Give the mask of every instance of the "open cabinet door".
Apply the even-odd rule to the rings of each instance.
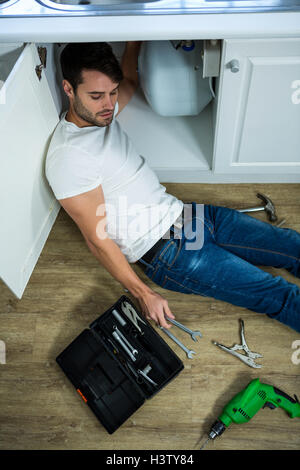
[[[0,255],[0,277],[17,297],[21,298],[59,210],[59,206],[46,180],[44,170],[45,158],[50,138],[59,118],[47,81],[43,67],[39,78],[36,69],[41,63],[37,47],[33,44],[22,45],[0,44],[0,82],[2,86],[0,92]]]

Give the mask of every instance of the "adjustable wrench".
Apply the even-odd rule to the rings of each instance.
[[[193,341],[197,341],[196,335],[197,336],[203,337],[200,331],[194,331],[190,329],[184,325],[175,320],[171,319],[171,318],[166,316],[166,318],[169,322],[173,324],[182,330],[190,334],[193,340]]]
[[[193,358],[193,354],[197,354],[194,352],[196,351],[190,350],[179,340],[171,333],[166,329],[165,328],[160,326],[159,328],[168,336],[181,348],[186,352],[188,358],[191,359]]]

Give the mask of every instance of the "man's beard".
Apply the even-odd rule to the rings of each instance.
[[[74,103],[74,110],[79,117],[84,120],[90,124],[94,126],[103,127],[109,126],[113,120],[113,115],[109,118],[102,118],[101,120],[101,114],[111,112],[111,110],[103,110],[100,115],[100,113],[98,113],[94,115],[83,105],[79,97],[76,97]],[[99,120],[98,121],[97,116],[99,116]]]

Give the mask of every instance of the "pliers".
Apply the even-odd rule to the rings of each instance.
[[[213,341],[213,344],[217,345],[219,347],[223,350],[237,357],[249,366],[255,368],[261,368],[262,366],[263,365],[256,364],[254,360],[254,359],[264,357],[261,354],[253,352],[250,351],[247,345],[244,334],[244,322],[241,318],[240,320],[241,328],[241,336],[242,344],[240,345],[235,344],[234,346],[230,348],[223,345],[217,342]],[[245,355],[235,352],[238,350],[244,350],[245,354]]]

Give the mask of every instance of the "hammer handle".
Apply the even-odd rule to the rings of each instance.
[[[261,207],[262,206],[258,207],[250,208],[246,209],[238,210],[240,212],[250,212],[261,211],[265,210],[265,207]]]

